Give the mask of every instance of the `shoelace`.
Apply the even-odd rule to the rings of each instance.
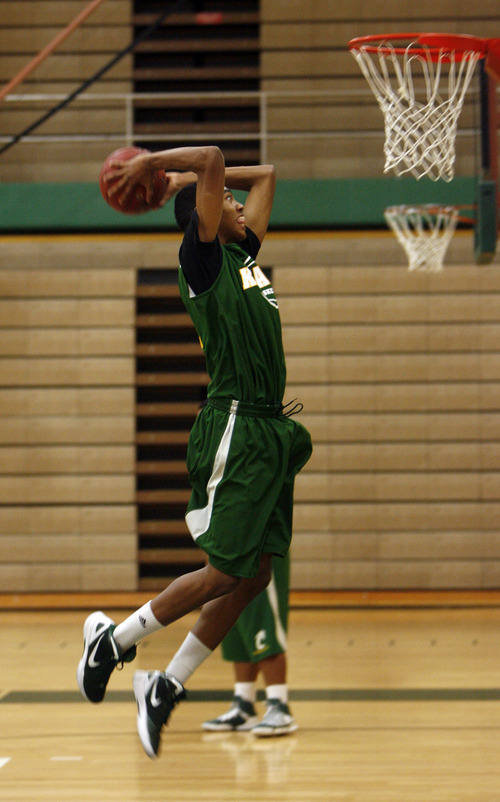
[[[281,415],[288,418],[292,416],[301,412],[303,408],[303,404],[301,402],[297,402],[296,398],[284,405],[281,405]],[[293,404],[295,405],[287,411],[284,411]]]

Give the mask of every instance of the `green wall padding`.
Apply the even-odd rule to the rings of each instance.
[[[494,257],[496,249],[498,233],[497,187],[495,182],[491,180],[479,181],[478,188],[478,193],[477,222],[475,230],[475,242],[474,247],[476,262],[480,264],[488,264]]]
[[[405,178],[384,178],[367,179],[336,179],[286,180],[278,181],[270,228],[332,228],[385,227],[384,210],[388,205],[420,203],[471,204],[475,201],[476,181],[473,177],[459,177],[449,183]],[[137,216],[122,215],[108,207],[101,197],[97,182],[83,183],[0,183],[0,232],[89,231],[106,231],[110,232],[176,230],[172,201],[160,210]]]

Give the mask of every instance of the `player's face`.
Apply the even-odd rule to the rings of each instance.
[[[244,206],[234,198],[231,191],[225,189],[224,194],[223,207],[221,221],[219,228],[219,237],[222,242],[237,242],[246,239],[246,227],[244,213]]]

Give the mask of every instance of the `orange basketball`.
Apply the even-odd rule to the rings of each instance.
[[[109,197],[108,192],[113,183],[104,181],[105,177],[111,169],[109,161],[114,160],[126,161],[141,153],[148,153],[146,149],[133,146],[120,148],[109,154],[102,166],[99,176],[99,187],[104,200],[116,211],[126,214],[135,215],[147,212],[158,207],[163,197],[167,182],[164,170],[157,170],[154,175],[154,183],[151,203],[146,202],[146,187],[140,183],[136,184],[125,205],[120,205],[117,197]]]

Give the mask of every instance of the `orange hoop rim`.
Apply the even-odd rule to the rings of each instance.
[[[391,205],[385,208],[384,213],[395,214],[404,214],[414,212],[418,214],[426,213],[431,214],[446,213],[452,214],[457,211],[457,223],[468,225],[474,225],[476,221],[475,217],[463,213],[469,211],[475,211],[477,208],[477,204],[461,204],[443,203],[433,202],[435,203],[397,204]]]
[[[402,213],[413,212],[421,213],[425,212],[432,213],[436,213],[440,212],[447,213],[452,213],[459,210],[459,206],[452,204],[428,203],[427,204],[421,203],[416,203],[414,204],[396,204],[386,207],[385,211],[389,213],[391,212]]]
[[[370,53],[381,53],[386,55],[394,53],[404,55],[409,48],[413,54],[429,57],[433,60],[437,60],[443,56],[453,53],[453,60],[457,61],[470,58],[474,53],[483,59],[488,53],[491,47],[500,48],[500,39],[490,39],[477,37],[465,34],[452,34],[415,32],[414,33],[377,34],[353,38],[348,45],[350,50],[363,50]],[[395,42],[405,41],[406,44],[399,46],[391,44]]]

